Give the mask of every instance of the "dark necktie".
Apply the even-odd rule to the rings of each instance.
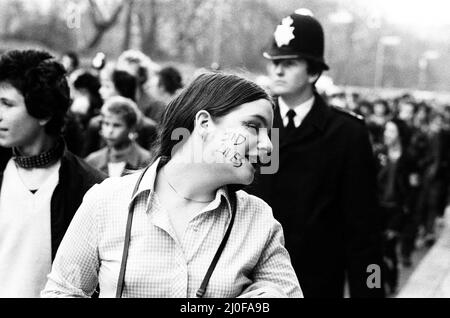
[[[285,130],[286,131],[286,135],[289,135],[296,128],[295,126],[294,119],[296,115],[296,113],[294,110],[290,109],[287,113],[288,121],[288,123]]]

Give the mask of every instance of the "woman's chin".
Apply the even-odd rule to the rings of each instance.
[[[239,177],[240,181],[239,183],[243,185],[249,185],[253,182],[255,174],[255,170],[253,166],[251,165],[248,167],[241,166],[243,167],[242,171],[240,171]]]
[[[252,177],[248,179],[247,180],[244,184],[243,182],[243,185],[251,185],[252,184],[254,179],[254,175],[252,175]]]

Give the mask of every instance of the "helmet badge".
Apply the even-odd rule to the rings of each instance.
[[[293,32],[295,28],[291,26],[294,22],[292,18],[289,16],[285,18],[282,21],[281,25],[278,25],[275,31],[274,36],[276,42],[278,47],[289,44],[291,40],[295,38]]]

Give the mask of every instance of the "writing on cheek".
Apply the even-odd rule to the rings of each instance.
[[[231,162],[233,166],[238,168],[242,166],[244,157],[236,151],[236,147],[245,143],[247,139],[245,136],[239,133],[225,133],[222,139],[222,143],[217,152],[221,153],[225,159]]]
[[[247,139],[244,135],[237,133],[233,133],[231,137],[231,141],[233,142],[233,145],[237,146],[245,143]]]

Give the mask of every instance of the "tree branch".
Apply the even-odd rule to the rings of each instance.
[[[113,13],[109,19],[107,19],[98,6],[95,0],[89,0],[90,8],[91,6],[90,15],[94,26],[96,31],[94,36],[82,50],[83,51],[88,51],[95,47],[101,40],[106,32],[116,23],[123,8],[124,8],[125,2],[121,1],[119,5],[114,9]]]

